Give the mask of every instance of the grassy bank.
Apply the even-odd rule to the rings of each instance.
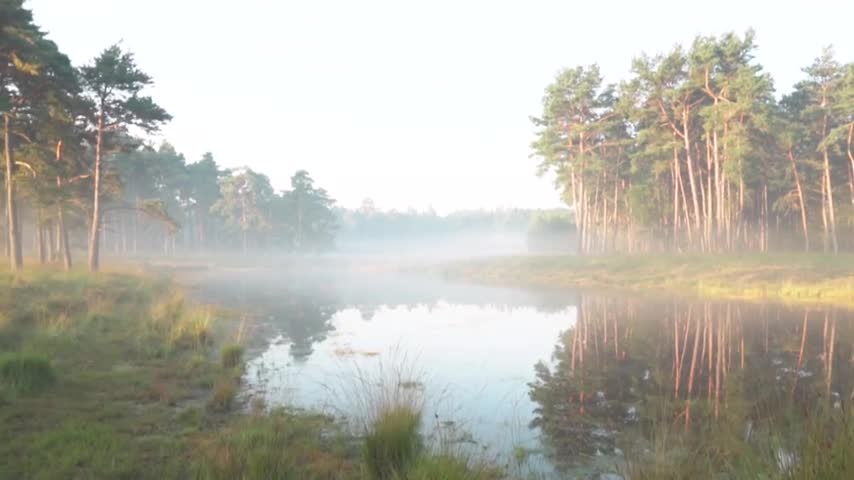
[[[242,326],[223,311],[190,303],[168,279],[127,273],[68,274],[44,270],[0,276],[0,478],[57,479],[90,478],[303,479],[422,478],[430,468],[438,469],[446,479],[480,478],[478,468],[431,454],[421,447],[419,424],[403,424],[403,431],[395,431],[397,411],[384,412],[366,432],[350,431],[326,416],[305,412],[267,409],[238,395],[244,360],[239,338]],[[368,451],[390,452],[404,444],[412,446],[404,461],[387,466],[382,455],[368,455]]]
[[[610,289],[640,291],[656,291],[720,299],[763,300],[779,300],[789,302],[854,306],[854,255],[774,254],[770,255],[672,255],[583,257],[571,256],[533,256],[501,257],[455,263],[445,267],[444,273],[452,278],[491,284],[559,288]]]

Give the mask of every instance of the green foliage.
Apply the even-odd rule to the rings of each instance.
[[[422,441],[420,435],[421,412],[403,405],[391,407],[381,413],[374,421],[366,435],[363,448],[362,459],[370,478],[378,480],[392,479],[396,475],[407,470],[417,457],[422,449]]]
[[[55,375],[49,361],[41,356],[26,354],[6,354],[0,357],[0,384],[12,391],[25,394],[37,393],[51,386],[55,381]]]
[[[80,76],[86,97],[91,101],[105,126],[116,126],[123,127],[131,125],[150,131],[156,131],[160,124],[171,119],[170,115],[160,107],[156,105],[150,97],[140,95],[142,90],[153,83],[151,77],[140,70],[137,65],[133,54],[122,50],[118,44],[107,48],[89,64],[80,68]],[[90,121],[94,125],[98,123],[98,116],[93,116]]]

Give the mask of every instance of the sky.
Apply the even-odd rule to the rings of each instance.
[[[208,150],[223,167],[247,166],[268,175],[276,189],[286,189],[293,171],[304,169],[343,206],[356,207],[368,196],[382,209],[432,208],[443,214],[456,209],[517,207],[546,208],[562,205],[551,178],[536,176],[537,159],[529,157],[534,129],[528,117],[538,115],[544,88],[561,68],[598,63],[608,83],[627,78],[632,57],[642,53],[660,53],[679,43],[688,45],[694,36],[757,29],[757,60],[773,75],[779,93],[787,93],[824,46],[833,44],[839,61],[854,61],[853,4],[837,0],[783,1],[719,0],[709,5],[682,0],[622,1],[382,0],[229,1],[219,0],[28,0],[36,21],[77,65],[86,63],[116,41],[135,53],[140,68],[151,75],[156,83],[147,92],[175,117],[160,134],[193,162]]]

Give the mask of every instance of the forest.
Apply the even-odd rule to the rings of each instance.
[[[774,81],[753,56],[757,47],[753,30],[741,35],[699,36],[686,48],[678,46],[661,54],[640,54],[631,61],[631,77],[617,84],[606,83],[597,64],[562,70],[544,92],[542,114],[532,119],[538,130],[532,148],[541,172],[554,171],[566,202],[574,206],[577,229],[577,250],[581,253],[675,251],[714,252],[788,250],[836,252],[853,247],[850,240],[854,218],[854,63],[839,63],[828,46],[804,71],[804,75],[791,92],[776,98]]]
[[[71,269],[75,250],[88,250],[88,269],[98,270],[102,250],[117,254],[185,251],[232,250],[267,247],[299,252],[329,249],[335,229],[334,200],[303,170],[292,175],[290,190],[275,192],[268,177],[247,167],[228,170],[221,168],[210,153],[191,163],[166,142],[155,148],[148,141],[171,116],[144,92],[154,81],[138,66],[133,54],[118,44],[108,47],[92,61],[77,68],[34,22],[30,11],[18,0],[0,3],[0,110],[3,116],[4,245],[13,271],[22,268],[24,245],[31,245],[39,263],[56,261]]]

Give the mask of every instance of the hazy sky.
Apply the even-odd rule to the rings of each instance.
[[[760,61],[776,80],[778,91],[787,91],[824,45],[835,44],[838,60],[851,61],[854,56],[854,36],[851,29],[852,3],[837,0],[783,1],[720,0],[704,4],[681,0],[569,1],[432,0],[428,1],[311,0],[299,1],[247,0],[29,0],[36,20],[77,64],[89,61],[108,45],[121,40],[156,82],[150,94],[175,117],[162,134],[192,161],[210,150],[220,164],[230,167],[245,165],[269,175],[276,188],[285,188],[294,170],[304,168],[344,206],[357,206],[364,197],[372,197],[380,208],[434,208],[441,212],[457,208],[513,206],[546,207],[560,204],[550,180],[535,177],[536,160],[528,158],[533,129],[528,118],[539,113],[542,90],[560,68],[598,62],[609,82],[626,78],[632,56],[642,52],[657,53],[677,43],[689,43],[695,35],[757,29]]]

